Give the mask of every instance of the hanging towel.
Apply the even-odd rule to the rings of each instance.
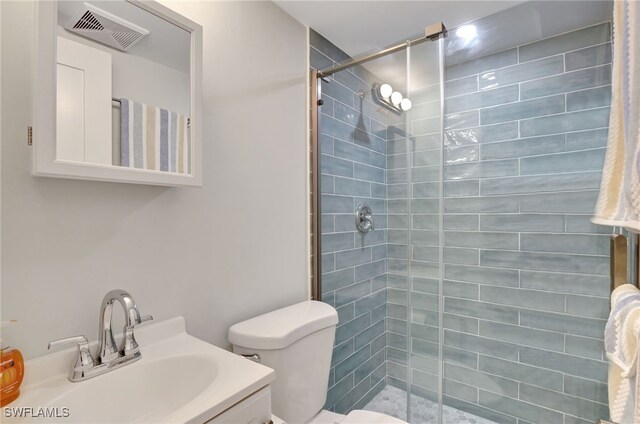
[[[614,1],[612,98],[607,148],[600,191],[594,216],[592,222],[602,225],[620,226],[635,230],[640,230],[640,2],[629,0]]]
[[[640,394],[638,372],[640,365],[638,355],[640,332],[640,290],[630,284],[624,284],[613,291],[611,298],[611,313],[605,328],[605,351],[610,363],[608,380],[610,417],[615,423],[628,424],[640,423],[640,403],[637,398]]]
[[[180,173],[190,173],[189,165],[190,149],[188,125],[188,120],[184,115],[164,109],[123,98],[120,106],[121,129],[120,146],[121,166]]]

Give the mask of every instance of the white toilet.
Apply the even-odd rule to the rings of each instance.
[[[277,378],[272,385],[272,413],[289,424],[318,423],[363,424],[407,424],[403,421],[383,414],[360,410],[352,411],[346,417],[321,410],[326,400],[331,358],[338,316],[336,310],[328,304],[315,301],[306,301],[259,316],[234,325],[229,330],[228,338],[237,354],[251,355],[256,354],[260,357],[260,363],[275,370]]]

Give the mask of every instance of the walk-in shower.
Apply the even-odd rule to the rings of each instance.
[[[411,40],[368,55],[350,57],[321,35],[311,30],[311,65],[318,82],[312,112],[315,245],[315,296],[337,308],[339,316],[326,408],[342,414],[358,407],[388,413],[414,423],[467,422],[587,424],[608,416],[606,374],[602,340],[609,296],[608,228],[590,224],[598,190],[608,127],[611,81],[611,2],[565,2],[526,2],[507,10],[448,30],[446,37],[407,37]],[[408,110],[390,111],[375,95],[381,84],[387,84],[413,104]],[[356,207],[366,204],[376,229],[366,232],[357,230]]]

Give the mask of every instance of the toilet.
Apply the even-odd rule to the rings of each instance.
[[[406,424],[406,422],[387,415],[369,411],[355,410],[346,416],[321,410],[326,400],[332,353],[338,317],[336,310],[328,304],[316,301],[307,301],[270,312],[234,325],[229,330],[228,337],[235,353],[246,355],[256,355],[260,363],[275,370],[277,379],[271,384],[272,396],[272,410],[274,415],[290,424],[318,424],[322,423],[359,424]]]

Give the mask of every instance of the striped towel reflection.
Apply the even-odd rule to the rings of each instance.
[[[121,122],[120,153],[122,166],[179,173],[189,173],[190,144],[187,119],[184,115],[164,109],[123,98],[121,102],[120,114]]]

